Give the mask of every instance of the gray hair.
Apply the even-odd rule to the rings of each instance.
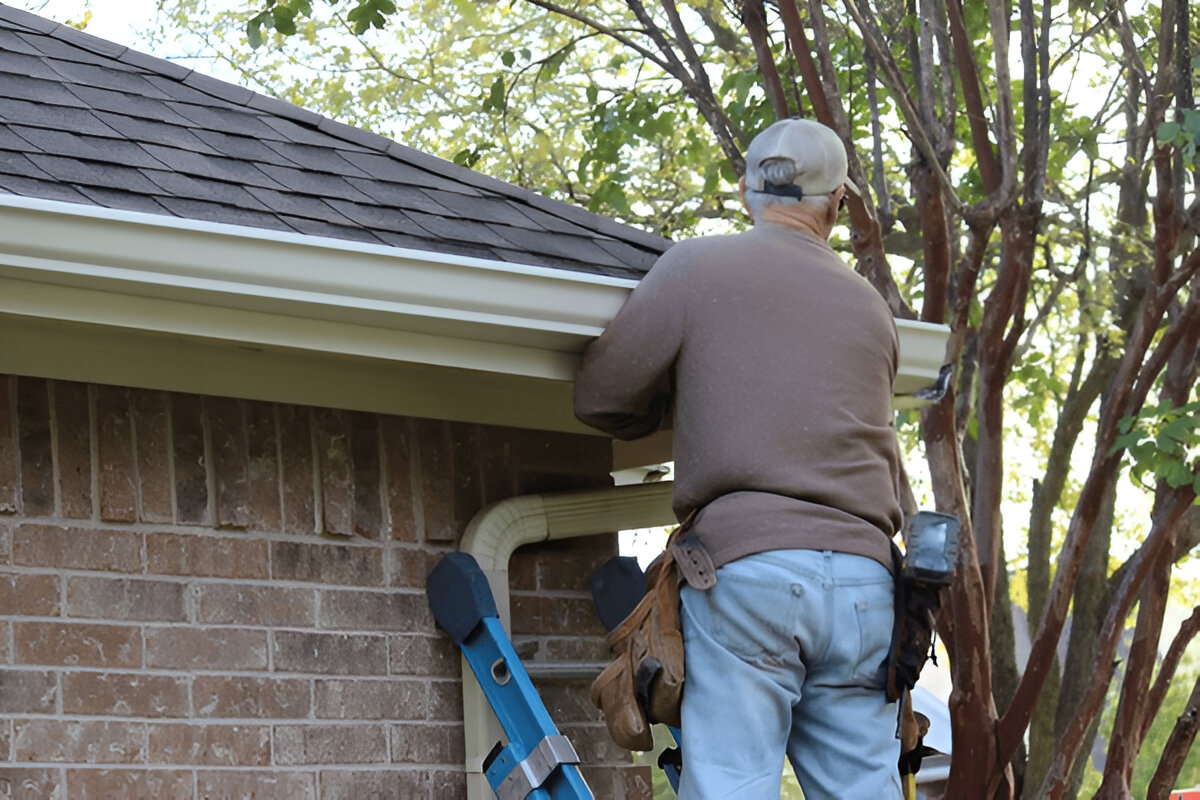
[[[796,198],[769,194],[748,188],[744,194],[753,218],[757,223],[765,207],[772,204],[789,205],[804,203],[813,207],[818,213],[824,212],[832,201],[829,195],[806,196],[801,200]],[[759,165],[760,174],[766,183],[784,185],[791,184],[796,176],[796,164],[789,158],[774,157],[762,160]]]

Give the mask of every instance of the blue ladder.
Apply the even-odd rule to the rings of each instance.
[[[436,621],[460,647],[509,740],[507,746],[499,741],[484,763],[484,775],[500,800],[546,799],[553,800],[592,800],[593,795],[579,771],[579,759],[569,740],[558,732],[500,621],[487,578],[471,555],[456,551],[443,557],[427,578],[427,595]]]

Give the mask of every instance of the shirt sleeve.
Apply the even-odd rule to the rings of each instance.
[[[661,257],[633,291],[603,334],[587,346],[574,387],[574,411],[582,422],[621,439],[636,439],[650,434],[659,429],[671,405],[673,366],[681,348],[686,314],[686,300],[680,275],[684,271],[679,251],[685,249],[677,245]]]

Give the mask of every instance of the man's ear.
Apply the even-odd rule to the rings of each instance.
[[[738,184],[738,194],[744,209],[745,209],[747,214],[753,216],[749,205],[746,199],[746,186],[745,175],[739,177]]]

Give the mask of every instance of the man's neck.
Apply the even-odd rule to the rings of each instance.
[[[797,204],[787,205],[775,203],[765,206],[756,222],[769,223],[793,229],[810,235],[824,241],[828,239],[832,229],[807,206]]]

